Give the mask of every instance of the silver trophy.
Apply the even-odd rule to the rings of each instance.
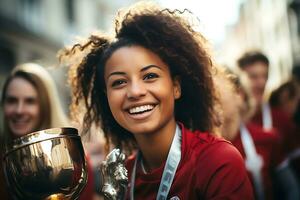
[[[14,140],[11,146],[9,146],[4,156],[3,163],[5,178],[8,186],[14,199],[43,200],[78,199],[87,181],[87,171],[85,158],[80,136],[78,134],[77,129],[71,128],[53,128],[32,133]]]
[[[128,182],[127,170],[124,165],[125,159],[125,155],[119,150],[121,149],[113,149],[107,156],[105,161],[102,162],[101,169],[103,181],[102,192],[107,200],[121,200],[125,199]]]

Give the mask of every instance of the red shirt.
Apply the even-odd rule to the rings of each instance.
[[[296,125],[293,121],[287,114],[284,110],[282,110],[279,108],[271,108],[271,113],[273,124],[273,126],[279,134],[280,138],[281,138],[282,148],[284,154],[287,155],[297,148],[299,148],[300,146],[300,135],[297,130]],[[258,111],[252,119],[252,123],[254,123],[260,126],[262,126],[262,115],[261,111]]]
[[[282,158],[279,143],[279,139],[278,135],[271,131],[264,131],[261,127],[254,124],[247,124],[248,130],[253,140],[255,147],[257,153],[262,156],[263,162],[262,172],[265,197],[265,199],[273,199],[272,178],[272,173],[282,160]],[[232,141],[233,145],[238,149],[244,158],[246,157],[243,145],[242,144],[240,132],[237,137]],[[252,175],[248,171],[251,182],[252,180]]]
[[[253,191],[244,166],[244,162],[239,152],[232,145],[232,144],[224,140],[213,136],[207,133],[202,133],[198,131],[192,132],[182,126],[181,125],[182,134],[181,155],[181,159],[168,195],[168,199],[174,197],[175,200],[177,196],[181,200],[203,199],[208,200],[226,199],[237,200],[244,199],[242,200],[253,199]],[[135,195],[135,199],[151,200],[156,199],[156,197],[165,163],[162,166],[144,175],[139,163],[137,166],[136,178],[134,187]],[[135,159],[135,155],[127,161],[128,174],[130,179]],[[129,185],[128,191],[130,191],[130,187]],[[129,195],[127,195],[127,199],[129,199]]]

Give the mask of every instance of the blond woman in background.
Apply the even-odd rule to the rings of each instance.
[[[25,63],[14,68],[12,72],[6,80],[3,87],[1,101],[1,105],[3,112],[3,126],[1,132],[2,141],[6,144],[10,144],[13,139],[18,138],[30,133],[41,130],[56,127],[65,127],[71,125],[63,110],[62,106],[59,99],[59,95],[56,88],[55,83],[48,71],[43,67],[34,63]],[[92,199],[93,193],[93,181],[92,170],[89,170],[89,179],[86,187],[83,191],[80,198],[87,200]],[[89,163],[87,168],[90,168]]]

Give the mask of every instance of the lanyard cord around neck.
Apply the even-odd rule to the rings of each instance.
[[[267,103],[263,103],[262,106],[262,116],[263,126],[264,130],[268,130],[272,128],[273,124],[272,120],[271,111],[270,105]]]
[[[167,199],[168,194],[172,184],[178,166],[181,158],[181,136],[182,134],[180,129],[177,124],[175,133],[167,159],[161,179],[159,188],[156,199],[159,200],[163,200]],[[130,200],[134,200],[134,189],[135,183],[136,169],[137,163],[140,159],[140,153],[138,153],[135,160],[131,177],[130,186]]]
[[[241,139],[244,149],[246,156],[245,162],[246,166],[246,168],[250,171],[253,178],[254,186],[257,195],[257,199],[259,200],[263,200],[264,198],[263,186],[262,173],[261,175],[263,165],[263,161],[262,157],[258,154],[257,154],[253,139],[250,134],[249,131],[246,126],[242,123],[240,126]]]

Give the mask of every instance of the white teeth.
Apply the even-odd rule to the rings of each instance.
[[[148,111],[153,109],[155,107],[152,105],[146,105],[142,106],[136,107],[129,109],[129,113],[132,114],[143,112]]]

